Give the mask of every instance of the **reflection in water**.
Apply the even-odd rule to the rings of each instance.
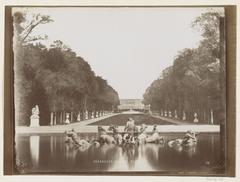
[[[53,136],[50,136],[50,150],[51,156],[52,158],[57,151],[56,150],[57,142],[57,138]]]
[[[156,149],[150,147],[153,146],[154,146],[158,148],[161,145],[157,144],[150,144],[150,143],[145,145],[141,145],[136,149],[140,152],[137,153],[139,153],[139,157],[135,164],[136,168],[134,170],[136,169],[138,171],[153,171],[157,169],[154,169],[149,160],[147,156],[148,156],[148,151],[150,150],[154,151]]]
[[[127,146],[122,147],[122,155],[125,160],[125,162],[126,160],[129,167],[129,169],[133,169],[135,165],[135,163],[139,156],[138,150],[138,146],[131,145],[127,145]]]
[[[173,171],[177,170],[186,171],[207,171],[216,170],[219,165],[220,157],[219,152],[220,150],[219,135],[202,134],[199,138],[199,142],[195,146],[188,148],[172,148],[167,145],[150,143],[141,145],[131,146],[132,145],[127,146],[105,145],[98,147],[93,145],[85,147],[77,147],[70,143],[65,143],[64,135],[42,136],[18,136],[16,142],[17,142],[16,149],[18,159],[32,164],[34,165],[28,167],[28,172],[70,172],[93,171]],[[80,137],[84,139],[92,140],[95,136],[88,134],[81,134]],[[168,141],[180,135],[167,134],[163,137]]]
[[[191,158],[196,154],[196,146],[198,145],[193,145],[195,146],[192,146],[188,148],[185,149],[185,151],[190,159]]]
[[[78,151],[74,145],[69,143],[68,142],[65,146],[65,151],[64,151],[66,158],[66,159],[69,163],[73,163],[74,162]]]
[[[32,163],[34,167],[37,167],[38,166],[39,158],[39,146],[40,136],[30,136],[30,149],[31,153],[30,151]]]
[[[153,144],[147,144],[146,146],[142,147],[142,150],[144,150],[144,155],[142,155],[146,158],[147,158],[148,163],[150,164],[152,168],[156,170],[156,169],[161,170],[161,165],[162,161],[160,160],[159,159],[159,151],[160,153],[164,146],[164,144],[157,144],[159,145]]]

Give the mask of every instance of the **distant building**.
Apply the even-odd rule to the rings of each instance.
[[[146,106],[142,103],[142,99],[120,99],[120,105],[118,106],[118,110],[121,110],[119,111],[124,110],[148,110],[147,106]]]

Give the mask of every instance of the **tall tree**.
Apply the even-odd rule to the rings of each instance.
[[[201,30],[203,39],[201,41],[197,49],[184,49],[177,55],[172,66],[163,71],[162,77],[154,81],[150,87],[146,91],[144,95],[144,102],[151,105],[153,110],[158,110],[162,109],[167,110],[178,110],[178,116],[181,116],[184,110],[186,112],[188,120],[193,120],[193,116],[195,112],[198,113],[199,120],[202,122],[210,122],[212,116],[216,122],[219,122],[220,109],[221,105],[220,102],[224,102],[220,99],[222,91],[220,88],[220,79],[221,75],[220,70],[220,54],[219,21],[221,14],[218,12],[208,12],[204,13],[193,22],[193,27]]]
[[[28,26],[22,23],[26,21],[24,14],[18,12],[14,14],[15,22],[15,43],[16,45],[14,50],[15,56],[15,91],[16,105],[15,105],[17,117],[17,124],[28,126],[31,108],[38,103],[40,110],[40,125],[46,125],[53,124],[53,119],[55,124],[63,124],[66,117],[66,113],[71,113],[71,122],[76,121],[79,111],[83,117],[87,110],[93,114],[97,111],[111,110],[119,104],[119,100],[118,93],[103,79],[95,74],[88,63],[82,58],[76,55],[74,51],[60,40],[54,41],[48,49],[40,43],[33,43],[30,37],[31,33],[37,25],[48,23],[52,21],[49,16],[35,15]]]

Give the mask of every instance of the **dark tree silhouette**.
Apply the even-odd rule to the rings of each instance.
[[[151,109],[152,109],[158,112],[163,112],[160,110],[169,110],[173,113],[178,112],[178,117],[182,118],[183,112],[185,112],[188,120],[193,121],[194,117],[194,113],[198,113],[199,122],[204,122],[211,123],[212,118],[215,124],[220,122],[221,108],[225,104],[225,100],[221,99],[221,94],[223,90],[220,87],[220,78],[223,72],[220,72],[220,48],[219,25],[219,21],[221,14],[217,12],[207,12],[198,17],[192,24],[194,28],[199,28],[202,32],[202,39],[198,47],[194,49],[185,49],[178,53],[172,66],[163,71],[161,76],[151,84],[144,94],[144,104],[151,104]]]
[[[33,44],[33,38],[30,36],[35,27],[53,21],[49,16],[38,14],[33,16],[32,21],[26,25],[25,15],[20,12],[16,12],[13,17],[14,17],[15,46],[14,49],[15,89],[15,97],[16,123],[20,125],[28,125],[32,107],[37,104],[40,109],[40,125],[46,125],[53,124],[53,119],[55,124],[62,124],[66,117],[66,112],[71,113],[71,122],[75,122],[79,113],[82,115],[83,120],[85,112],[96,115],[96,112],[111,111],[119,105],[119,99],[118,94],[112,87],[108,85],[107,81],[98,76],[95,75],[90,66],[84,59],[80,57],[60,40],[54,41],[49,49],[39,43]]]

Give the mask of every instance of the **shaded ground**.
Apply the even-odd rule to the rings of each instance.
[[[169,122],[166,121],[159,118],[156,118],[146,114],[121,114],[112,117],[101,120],[90,124],[88,125],[109,125],[114,124],[120,126],[126,125],[127,119],[130,117],[134,120],[136,125],[140,125],[144,123],[144,124],[151,125],[155,124],[162,125],[173,125],[173,123]]]

